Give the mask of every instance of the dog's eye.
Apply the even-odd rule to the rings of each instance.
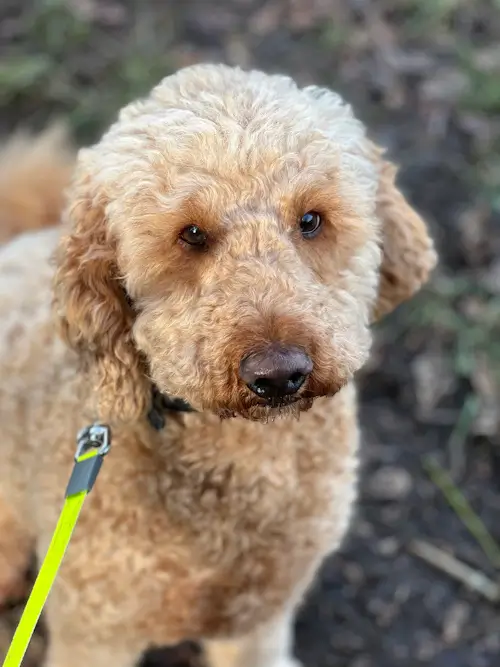
[[[195,225],[190,225],[183,229],[180,235],[181,240],[189,245],[193,246],[204,247],[207,242],[207,236],[205,232]]]
[[[303,215],[300,221],[300,226],[301,232],[303,237],[307,239],[312,238],[317,235],[322,225],[322,219],[319,213],[315,211],[310,211]]]

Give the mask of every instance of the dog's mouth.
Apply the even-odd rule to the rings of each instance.
[[[280,418],[299,417],[301,413],[310,410],[317,398],[335,395],[344,384],[333,387],[325,388],[321,391],[305,388],[297,394],[263,399],[256,396],[245,395],[237,406],[221,406],[214,411],[223,419],[234,418],[242,418],[266,423]]]
[[[217,415],[222,419],[239,418],[266,423],[281,418],[293,417],[298,418],[301,413],[307,411],[312,407],[314,399],[310,398],[296,397],[297,398],[278,401],[255,402],[251,405],[239,406],[235,409],[227,408],[221,408],[216,410]]]
[[[280,396],[270,397],[263,399],[258,399],[255,403],[256,406],[258,406],[269,409],[274,409],[278,410],[300,402],[304,397],[301,395],[295,395],[291,396]]]
[[[217,415],[222,419],[241,418],[266,423],[280,418],[299,417],[301,413],[310,410],[317,398],[332,397],[343,387],[347,380],[329,377],[320,380],[313,376],[294,393],[280,395],[260,396],[246,387],[236,385],[232,391],[228,392],[227,402],[222,395],[218,402],[208,401],[194,401],[192,405],[186,400],[163,393],[155,387],[153,391],[153,398],[152,409],[148,418],[153,419],[154,425],[164,421],[163,415],[167,412],[192,412],[207,411]]]
[[[284,418],[299,418],[301,413],[311,409],[316,398],[335,395],[339,388],[319,394],[308,390],[296,395],[263,399],[247,397],[236,405],[200,406],[201,410],[207,409],[222,419],[240,418],[263,423],[267,423]],[[166,412],[195,412],[199,411],[184,400],[177,398],[171,398],[156,391],[153,394],[153,403],[148,418],[153,427],[159,430],[164,426]]]

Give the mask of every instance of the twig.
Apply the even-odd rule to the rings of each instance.
[[[475,512],[461,490],[455,485],[448,472],[443,468],[439,464],[436,460],[431,457],[427,457],[423,463],[432,481],[441,491],[445,497],[448,503],[481,547],[490,562],[495,569],[500,569],[500,547],[491,535],[485,525],[480,518]]]
[[[413,540],[409,546],[410,552],[435,568],[440,570],[463,584],[468,588],[486,598],[491,602],[496,603],[500,602],[500,586],[480,571],[474,569],[460,561],[450,554],[435,546],[427,542],[420,540]]]

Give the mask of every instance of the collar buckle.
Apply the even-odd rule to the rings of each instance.
[[[97,449],[97,455],[104,456],[109,452],[111,445],[111,432],[109,427],[103,424],[95,423],[83,428],[78,432],[77,439],[77,447],[75,455],[75,461],[78,461],[82,455],[83,455],[91,449]]]

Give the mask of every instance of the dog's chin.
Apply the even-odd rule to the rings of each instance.
[[[314,397],[295,397],[287,400],[263,402],[251,402],[231,408],[220,408],[216,410],[216,414],[222,419],[240,418],[263,423],[268,423],[283,418],[298,418],[302,412],[308,411],[312,406],[314,401]]]

